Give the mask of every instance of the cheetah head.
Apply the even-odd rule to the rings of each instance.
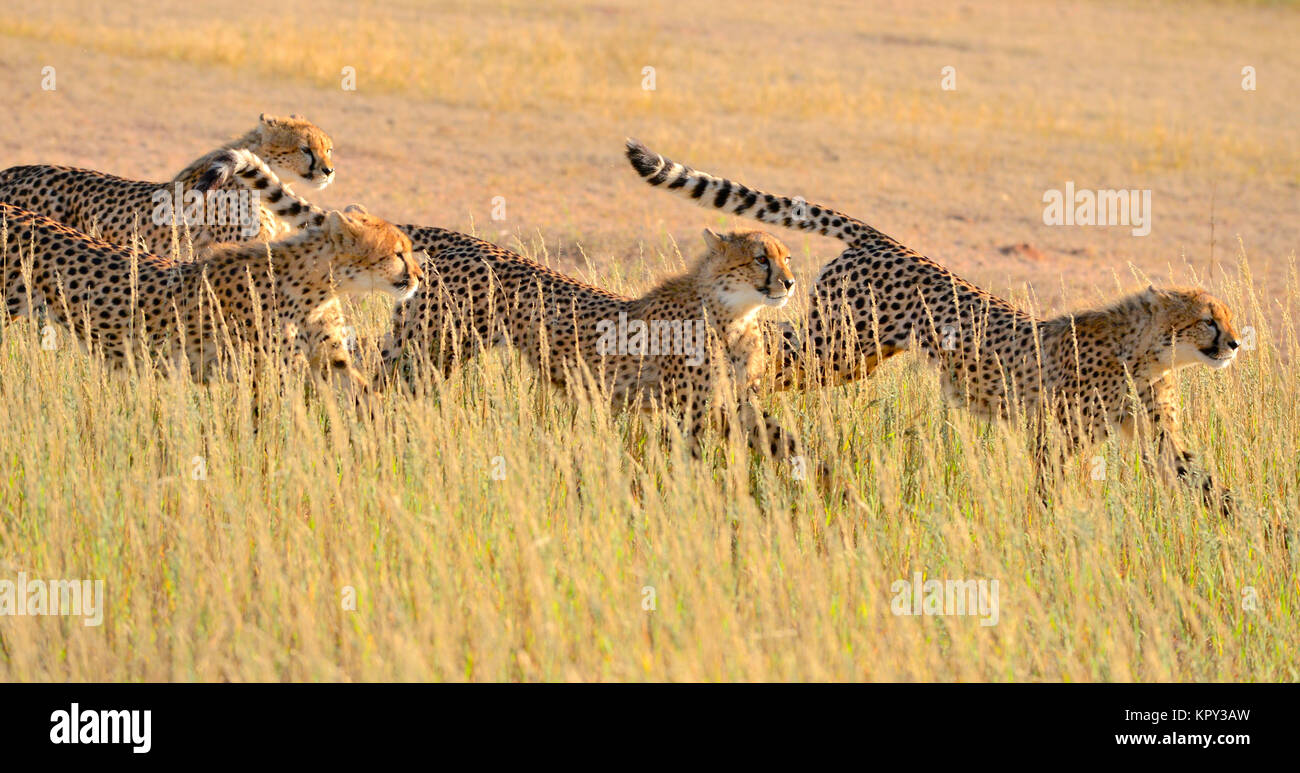
[[[409,299],[416,291],[423,274],[420,257],[413,253],[412,243],[408,236],[384,220],[369,214],[359,207],[352,206],[343,211],[332,211],[327,215],[324,227],[326,236],[333,249],[331,269],[340,291],[350,294],[361,294],[379,291],[391,295],[399,302]]]
[[[255,132],[258,143],[249,149],[266,161],[275,173],[289,182],[300,179],[323,189],[333,181],[335,172],[332,160],[332,140],[325,132],[311,122],[296,115],[282,118],[262,114],[259,118],[259,125]]]
[[[738,313],[750,311],[762,306],[781,307],[789,300],[795,281],[789,265],[789,251],[783,243],[765,232],[754,230],[736,230],[723,235],[706,228],[702,234],[709,250],[702,267],[725,305]]]
[[[1163,327],[1171,336],[1164,344],[1170,347],[1169,358],[1174,369],[1202,363],[1216,369],[1226,367],[1234,361],[1240,344],[1238,331],[1233,324],[1231,311],[1218,299],[1203,290],[1192,288],[1157,289],[1151,286],[1146,292],[1147,301],[1162,312]]]

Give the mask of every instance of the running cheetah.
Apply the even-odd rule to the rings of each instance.
[[[1181,443],[1173,371],[1197,364],[1221,369],[1234,361],[1240,342],[1229,308],[1202,289],[1147,289],[1101,309],[1040,320],[952,274],[943,267],[862,222],[827,208],[758,191],[675,163],[629,139],[626,151],[633,168],[651,185],[662,186],[706,206],[840,239],[849,247],[823,268],[814,287],[804,352],[793,329],[775,331],[783,341],[785,387],[815,376],[834,384],[867,376],[884,360],[914,346],[944,370],[945,393],[982,415],[1006,417],[1016,408],[1028,409],[1041,439],[1048,415],[1054,416],[1072,448],[1116,428],[1129,437],[1150,435],[1156,445],[1160,470],[1188,480],[1199,476],[1207,503],[1227,508],[1229,497],[1206,473],[1194,471],[1194,457]],[[808,368],[809,354],[821,367]]]
[[[353,366],[347,345],[338,293],[357,294],[380,291],[405,301],[415,292],[423,271],[407,237],[384,221],[361,212],[330,212],[321,227],[313,227],[269,244],[250,243],[215,246],[206,258],[192,263],[135,251],[76,231],[50,218],[0,203],[0,251],[4,252],[0,291],[8,317],[29,316],[44,308],[48,318],[116,364],[125,364],[145,350],[160,363],[189,368],[191,377],[203,381],[226,369],[230,342],[252,344],[259,356],[306,364],[321,376],[341,375],[347,386],[364,390],[369,382]]]
[[[200,157],[169,182],[133,181],[92,170],[47,165],[19,166],[0,171],[0,201],[49,217],[77,230],[123,245],[137,244],[144,252],[181,257],[187,228],[196,256],[209,244],[257,239],[266,242],[289,231],[293,224],[283,224],[277,203],[242,185],[221,186],[221,181],[210,174],[213,165],[237,158],[242,166],[261,165],[275,179],[301,179],[323,188],[333,179],[332,144],[326,134],[313,124],[295,116],[285,119],[261,116],[257,127],[246,135]],[[256,214],[249,206],[256,201]]]

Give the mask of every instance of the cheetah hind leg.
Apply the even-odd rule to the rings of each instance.
[[[1203,503],[1207,508],[1219,512],[1222,517],[1234,518],[1239,510],[1232,491],[1215,480],[1214,476],[1200,465],[1195,454],[1189,451],[1174,449],[1173,454],[1174,458],[1173,469],[1180,483],[1196,487],[1199,491]]]
[[[787,430],[770,414],[760,408],[752,396],[741,403],[738,413],[750,448],[755,452],[777,463],[782,472],[788,473],[791,479],[802,482],[811,479],[823,494],[828,495],[833,491],[834,476],[830,466],[823,460],[818,460],[813,469],[809,469],[809,460],[796,436]]]
[[[331,361],[329,371],[322,374],[329,387],[341,391],[348,397],[351,408],[360,416],[366,416],[373,424],[378,418],[378,401],[374,399],[374,392],[372,387],[373,379],[367,379],[349,358],[339,358]]]
[[[1046,417],[1039,417],[1031,420],[1030,435],[1031,454],[1034,474],[1034,488],[1039,501],[1045,510],[1051,510],[1055,503],[1061,480],[1069,455],[1067,449],[1052,441],[1051,424]]]

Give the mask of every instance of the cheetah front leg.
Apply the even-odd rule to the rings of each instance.
[[[782,463],[799,456],[799,446],[796,440],[783,429],[776,420],[756,406],[751,398],[740,402],[734,412],[751,450],[765,457]],[[700,441],[708,429],[717,428],[723,436],[728,435],[732,425],[728,413],[724,410],[696,402],[684,415],[683,430],[685,437],[691,441],[692,454],[698,458],[700,453]]]
[[[776,419],[758,406],[755,398],[751,396],[740,402],[737,413],[750,448],[764,457],[784,463],[796,464],[796,460],[802,460],[802,452],[798,440],[783,428]]]
[[[297,345],[300,352],[305,356],[307,364],[313,373],[327,382],[339,379],[345,390],[359,398],[369,393],[369,382],[355,366],[348,347],[347,330],[340,303],[336,298],[319,307],[308,319],[307,323],[297,333]]]
[[[798,329],[792,323],[784,321],[761,321],[759,324],[765,350],[768,354],[767,361],[771,363],[770,372],[765,375],[774,390],[781,391],[795,388],[804,381],[804,345]]]
[[[1203,468],[1193,452],[1184,448],[1181,439],[1181,426],[1176,392],[1166,380],[1160,379],[1142,393],[1142,403],[1150,419],[1156,455],[1154,465],[1165,475],[1171,474],[1180,482],[1198,487],[1205,505],[1218,510],[1226,517],[1235,511],[1234,497],[1229,489],[1217,483],[1211,473]],[[1140,424],[1132,423],[1128,434],[1141,438]],[[1130,418],[1126,423],[1135,421]]]

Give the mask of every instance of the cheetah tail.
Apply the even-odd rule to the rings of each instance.
[[[322,225],[325,219],[325,210],[301,197],[285,185],[260,157],[245,149],[231,149],[215,154],[193,187],[201,193],[224,186],[232,181],[258,195],[261,204],[283,221],[295,229]]]
[[[819,205],[811,205],[801,199],[778,196],[749,188],[742,184],[701,172],[655,153],[636,140],[628,139],[626,143],[626,156],[641,177],[652,186],[661,186],[682,196],[693,199],[702,206],[720,209],[736,215],[746,215],[762,222],[817,233],[839,239],[852,246],[867,237],[878,235],[875,229],[851,217]]]

